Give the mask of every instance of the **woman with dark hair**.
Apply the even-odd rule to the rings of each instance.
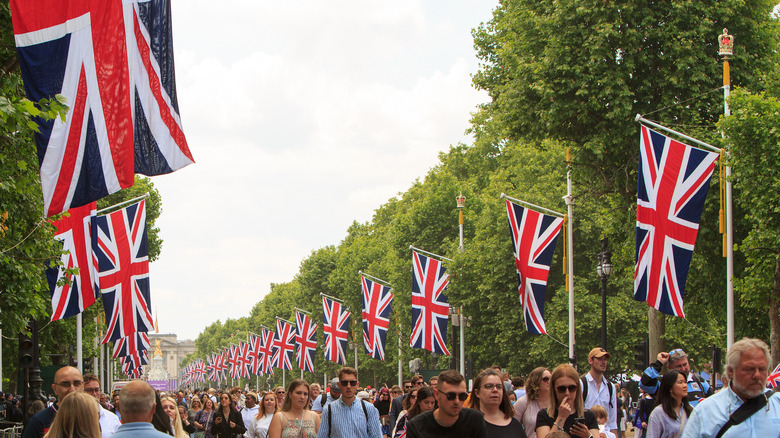
[[[221,393],[219,399],[219,407],[215,412],[213,425],[211,427],[211,435],[217,438],[233,438],[237,435],[242,435],[246,430],[242,417],[234,405],[230,394],[226,393]]]
[[[214,416],[215,414],[213,400],[206,394],[202,397],[203,403],[203,409],[199,411],[196,415],[193,423],[198,431],[203,433],[203,438],[213,438],[210,430],[213,424]],[[196,431],[196,438],[198,438],[197,435]]]
[[[687,401],[688,391],[688,384],[685,375],[676,370],[670,370],[663,375],[660,386],[656,394],[656,406],[649,417],[646,438],[667,438],[676,437],[681,435],[688,417],[693,409]]]
[[[312,438],[316,437],[320,422],[320,416],[309,410],[308,402],[309,400],[309,384],[305,381],[301,379],[295,379],[289,385],[281,411],[276,413],[271,421],[268,434],[269,438],[287,438],[291,437],[308,438]]]
[[[596,417],[592,412],[585,410],[580,383],[580,377],[576,370],[570,364],[561,364],[552,371],[551,378],[551,387],[549,404],[546,410],[540,410],[537,417],[536,432],[538,438],[546,438],[551,431],[564,431],[570,435],[583,438],[598,437],[599,433],[598,423]]]
[[[414,394],[413,400],[408,404],[409,408],[404,410],[400,415],[395,427],[391,435],[393,437],[399,437],[406,436],[406,426],[411,419],[424,412],[435,409],[436,405],[436,400],[434,396],[434,390],[430,387],[424,387],[411,390],[409,398]]]
[[[408,419],[409,410],[416,404],[419,388],[414,387],[408,391],[408,395],[401,401],[402,411],[398,415],[391,434],[392,437],[398,436],[400,432],[405,430],[405,425],[409,418]]]
[[[526,382],[526,394],[521,397],[514,405],[515,418],[519,420],[523,425],[528,438],[536,438],[536,423],[539,410],[547,410],[550,390],[551,371],[544,367],[538,367],[530,373]]]
[[[261,398],[258,411],[255,417],[253,417],[251,424],[247,426],[247,438],[267,438],[269,427],[274,415],[277,410],[277,403],[275,393],[268,391]]]
[[[382,426],[382,432],[384,436],[389,436],[391,432],[391,427],[389,424],[389,413],[391,405],[390,392],[388,388],[384,387],[379,390],[377,400],[373,403],[379,412],[380,419],[380,423]]]
[[[471,394],[472,409],[482,411],[487,428],[487,436],[502,438],[509,437],[526,438],[522,425],[514,416],[514,410],[510,401],[500,373],[492,368],[484,369],[476,378]]]

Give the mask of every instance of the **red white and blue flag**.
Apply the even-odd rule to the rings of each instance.
[[[295,327],[286,321],[277,318],[277,328],[276,335],[273,339],[273,352],[272,363],[274,367],[286,370],[292,370],[292,360],[295,347],[294,345],[295,339]]]
[[[449,309],[448,299],[443,293],[448,283],[448,274],[440,261],[423,255],[413,250],[412,318],[412,329],[410,344],[413,348],[419,348],[446,355],[450,355],[446,345],[446,338]]]
[[[218,364],[221,360],[221,355],[218,353],[212,353],[207,359],[208,363],[207,368],[207,376],[208,380],[215,382],[219,382],[221,379],[221,372],[220,374],[221,366]]]
[[[142,366],[148,364],[148,357],[146,351],[139,351],[139,352],[125,356],[120,357],[120,362],[123,368],[123,372],[128,373],[124,369],[130,370],[134,369],[138,369]]]
[[[372,358],[384,361],[387,334],[389,327],[389,317],[391,312],[393,297],[390,287],[380,284],[369,279],[361,275],[362,298],[363,306],[362,314],[363,338],[365,350]]]
[[[348,333],[350,317],[350,312],[345,309],[342,303],[323,296],[323,320],[325,355],[326,359],[342,365],[346,365],[346,356],[345,352],[348,344]]]
[[[67,318],[79,314],[95,302],[99,289],[97,283],[97,261],[93,252],[93,247],[97,239],[94,219],[96,215],[96,204],[93,202],[84,206],[70,209],[67,214],[53,223],[57,230],[54,238],[62,242],[62,248],[64,252],[61,256],[62,265],[57,268],[47,268],[46,273],[49,285],[52,305],[52,312],[51,321]],[[66,269],[78,268],[78,275],[68,274]],[[69,280],[60,285],[62,277],[67,277]]]
[[[139,351],[144,351],[150,349],[150,342],[147,333],[143,332],[138,332],[136,334],[118,339],[119,340],[114,341],[113,354],[112,358],[116,358],[129,355]]]
[[[718,154],[691,147],[652,130],[642,125],[640,140],[640,155],[638,181],[636,243],[636,263],[634,275],[634,298],[638,301],[644,301],[665,314],[684,317],[683,303],[684,291],[705,200]]]
[[[313,323],[309,315],[296,310],[296,332],[295,336],[296,350],[296,360],[300,369],[309,372],[314,372],[314,354],[317,346],[315,336],[318,325]]]
[[[521,206],[507,200],[506,205],[512,241],[518,284],[518,291],[521,304],[523,308],[524,318],[528,332],[534,334],[546,334],[546,329],[544,319],[544,304],[547,281],[555,247],[563,222],[562,218],[544,214]]]
[[[261,329],[258,359],[260,363],[260,370],[264,373],[273,375],[273,341],[276,333],[263,327]]]
[[[262,375],[262,365],[260,361],[260,357],[261,343],[262,340],[260,336],[250,332],[248,337],[249,339],[248,345],[249,345],[247,356],[249,362],[248,367],[249,372],[258,376]]]
[[[68,0],[14,0],[10,3],[18,57],[28,99],[35,101],[61,94],[70,108],[64,120],[39,121],[40,132],[36,135],[45,213],[49,216],[92,202],[133,184],[135,173],[154,175],[171,172],[193,162],[181,128],[175,86],[169,0]]]
[[[780,364],[778,364],[778,365],[772,372],[768,377],[767,383],[767,387],[772,388],[776,388],[774,387],[780,386]]]
[[[97,216],[98,246],[95,250],[99,264],[99,279],[108,330],[103,343],[133,335],[137,332],[148,332],[154,328],[150,299],[148,257],[148,250],[146,232],[146,223],[145,200],[104,216]]]
[[[199,359],[195,362],[196,364],[194,371],[195,373],[195,378],[197,382],[205,382],[206,378],[208,374],[207,366],[203,359]]]
[[[250,370],[251,362],[249,352],[249,344],[245,342],[240,341],[238,345],[238,362],[240,377],[246,378],[250,377]]]
[[[241,377],[241,372],[240,368],[241,364],[239,358],[240,353],[238,345],[232,344],[229,348],[229,352],[230,352],[228,360],[229,368],[229,374],[232,379],[237,379]]]

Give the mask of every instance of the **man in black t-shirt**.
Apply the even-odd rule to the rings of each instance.
[[[463,376],[455,370],[448,370],[440,373],[437,388],[433,391],[438,402],[438,408],[432,411],[428,411],[413,418],[407,425],[407,438],[417,438],[459,437],[466,438],[487,438],[487,430],[482,413],[473,409],[463,408],[463,404],[468,396],[466,384]]]

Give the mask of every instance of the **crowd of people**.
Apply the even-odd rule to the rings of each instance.
[[[640,384],[642,392],[634,412],[627,390],[613,384],[605,374],[611,355],[603,348],[593,348],[588,357],[589,370],[582,376],[569,364],[534,369],[526,378],[511,378],[498,367],[487,368],[476,376],[469,392],[465,378],[455,370],[447,370],[425,382],[418,374],[397,387],[362,388],[355,369],[343,366],[325,388],[298,378],[286,386],[258,392],[237,387],[227,390],[189,388],[169,393],[155,391],[143,380],[134,380],[110,397],[101,391],[99,379],[89,374],[84,376],[74,367],[64,367],[57,371],[52,387],[57,399],[32,417],[25,426],[22,438],[165,438],[289,438],[363,437],[368,438],[439,437],[620,438],[624,423],[633,416],[637,437],[780,437],[780,396],[765,390],[770,364],[769,349],[763,341],[745,338],[735,343],[726,355],[725,387],[718,392],[690,368],[687,356],[681,348],[659,354],[656,361],[644,371]]]

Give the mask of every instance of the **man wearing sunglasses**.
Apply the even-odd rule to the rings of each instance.
[[[378,410],[371,404],[357,399],[356,396],[359,383],[356,369],[349,367],[343,367],[338,371],[339,386],[341,397],[326,406],[323,410],[320,426],[316,438],[345,438],[349,437],[364,438],[382,438],[381,427]]]
[[[59,369],[55,374],[52,389],[56,396],[59,402],[69,393],[83,390],[83,385],[82,374],[76,367],[66,366]],[[53,422],[58,409],[58,403],[54,404],[33,416],[28,422],[23,431],[23,438],[42,438]]]
[[[439,375],[437,388],[433,391],[439,406],[434,410],[425,412],[414,417],[407,425],[407,438],[450,437],[477,438],[487,438],[487,430],[482,413],[472,409],[464,408],[463,404],[468,397],[467,387],[464,377],[455,370],[446,370]]]
[[[703,399],[712,395],[714,392],[712,388],[699,374],[691,372],[688,356],[683,350],[678,348],[668,352],[662,352],[658,354],[657,361],[651,364],[643,373],[639,386],[648,393],[654,396],[657,390],[660,386],[660,380],[663,365],[666,364],[668,370],[677,370],[687,378],[688,392],[687,400],[693,408]]]

